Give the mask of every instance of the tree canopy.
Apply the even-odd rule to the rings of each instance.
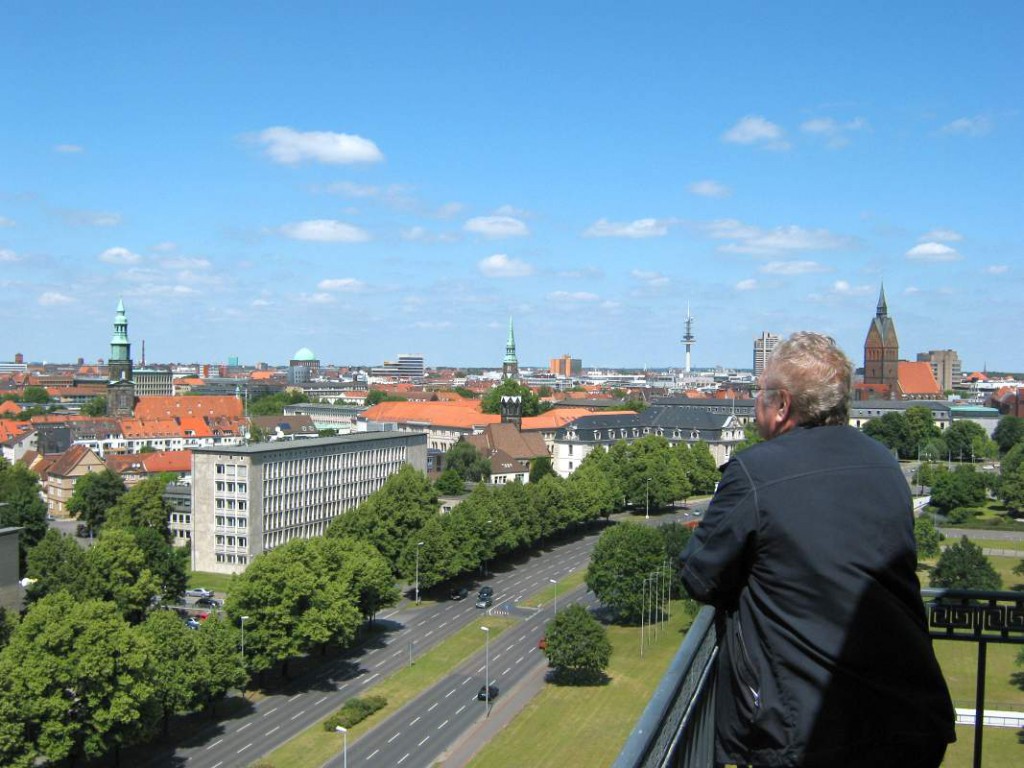
[[[593,682],[600,679],[610,660],[612,648],[606,628],[592,616],[588,610],[580,604],[574,603],[556,614],[547,626],[545,652],[558,680],[566,682]]]
[[[602,603],[613,609],[622,622],[631,623],[639,622],[643,609],[643,584],[652,574],[663,570],[666,564],[665,539],[657,529],[636,523],[624,522],[615,525],[602,533],[592,553],[586,577],[586,583]]]
[[[464,481],[475,482],[489,479],[491,471],[489,460],[480,453],[475,446],[464,440],[460,439],[445,454],[443,464],[445,468],[456,471]]]
[[[502,383],[485,393],[481,400],[481,409],[483,413],[494,414],[500,413],[500,404],[502,396],[518,396],[522,398],[522,416],[535,416],[551,408],[550,404],[542,403],[536,393],[527,386],[513,379],[506,379]]]
[[[405,401],[408,399],[400,394],[386,392],[382,390],[370,389],[364,401],[364,405],[368,406],[372,406],[382,402],[398,402]]]
[[[27,553],[43,538],[47,530],[46,514],[47,508],[41,497],[38,477],[22,464],[18,463],[12,466],[4,459],[0,457],[0,527],[22,527],[19,537],[19,574],[24,575],[27,565]]]
[[[964,536],[960,541],[946,548],[932,572],[930,581],[932,586],[955,589],[998,590],[1002,587],[1002,580],[980,547]]]
[[[1000,449],[1001,454],[1006,454],[1013,448],[1024,441],[1024,418],[1011,415],[1004,415],[1000,419],[993,433],[992,437]]]
[[[933,481],[931,488],[931,504],[946,514],[956,508],[981,505],[986,499],[986,489],[985,478],[975,470],[974,465],[959,465],[951,472],[940,473]]]
[[[109,469],[87,474],[77,480],[71,497],[66,504],[69,513],[88,525],[94,531],[98,531],[106,520],[109,510],[115,506],[127,490],[121,477]]]

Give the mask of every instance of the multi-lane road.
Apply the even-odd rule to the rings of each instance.
[[[271,695],[253,704],[242,713],[189,735],[177,748],[155,749],[136,759],[138,766],[187,766],[191,768],[225,768],[247,764],[276,748],[340,707],[349,697],[369,692],[373,684],[409,663],[411,650],[414,658],[473,621],[485,626],[489,611],[475,608],[473,598],[418,606],[407,604],[379,619],[389,630],[373,644],[357,649],[348,656],[318,669],[307,681],[299,681],[292,695]],[[408,724],[396,723],[397,714],[380,727],[349,746],[349,758],[361,753],[363,765],[423,765],[427,752],[438,756],[463,730],[484,714],[485,704],[474,699],[483,679],[483,652],[453,675],[440,682],[399,713],[403,716],[425,701],[424,714],[410,716]],[[534,664],[544,660],[535,647],[544,621],[551,612],[529,612],[514,606],[520,600],[550,586],[549,579],[560,580],[574,570],[585,568],[597,536],[596,532],[569,543],[538,552],[521,563],[484,581],[495,589],[493,611],[523,614],[524,622],[491,639],[490,676],[503,692]],[[454,707],[433,705],[435,693]],[[448,712],[448,716],[435,722],[434,713]],[[481,652],[486,642],[481,630]],[[381,740],[384,746],[369,747]],[[370,763],[365,759],[377,750]]]

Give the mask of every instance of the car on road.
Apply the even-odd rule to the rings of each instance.
[[[464,599],[468,596],[469,592],[467,588],[463,587],[461,588],[454,588],[450,590],[449,595],[450,600],[460,600]]]
[[[195,588],[190,588],[185,591],[186,596],[193,597],[208,598],[213,597],[214,593],[210,590],[200,587],[193,587]]]
[[[484,585],[479,591],[478,596],[481,598],[489,598],[493,597],[494,591],[492,587],[488,585]]]
[[[476,601],[475,606],[476,608],[483,609],[488,608],[492,606],[493,602],[492,598],[490,596],[486,597],[481,597]]]
[[[483,701],[493,701],[499,695],[499,689],[496,685],[487,686],[485,685],[480,687],[477,695],[477,699]]]
[[[545,651],[547,647],[547,641],[546,636],[542,636],[538,642],[537,647],[540,650]]]
[[[195,605],[216,609],[221,607],[221,601],[218,600],[212,597],[201,597],[196,600]]]

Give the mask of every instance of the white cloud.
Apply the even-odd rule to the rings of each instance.
[[[691,193],[698,196],[712,198],[724,198],[731,195],[731,189],[727,186],[716,181],[710,180],[702,180],[691,183],[687,188]]]
[[[12,263],[20,260],[17,254],[13,250],[0,248],[0,263]]]
[[[177,248],[177,244],[169,241],[164,241],[151,246],[151,250],[161,253],[169,253],[175,251]]]
[[[385,158],[374,142],[357,135],[321,131],[303,132],[284,126],[276,126],[264,130],[258,134],[257,140],[265,146],[267,154],[276,162],[291,165],[306,161],[334,164],[372,163],[380,162]]]
[[[421,226],[415,226],[402,230],[401,235],[402,239],[411,242],[436,243],[448,243],[458,241],[459,237],[457,234],[448,232],[440,233],[434,233]]]
[[[852,286],[848,281],[842,280],[838,280],[833,283],[831,291],[833,294],[847,296],[856,296],[865,295],[874,290],[873,286],[861,285],[863,286]]]
[[[759,116],[745,116],[740,120],[722,136],[722,140],[728,143],[747,145],[754,145],[773,150],[784,150],[789,148],[789,144],[785,141],[782,129],[777,125]]]
[[[335,297],[329,293],[321,292],[305,295],[304,294],[301,298],[304,303],[313,304],[329,304],[335,302]]]
[[[317,288],[322,291],[360,292],[366,288],[366,284],[362,281],[354,278],[335,278],[322,280],[317,284]]]
[[[578,302],[591,302],[598,301],[600,297],[598,295],[588,292],[581,292],[556,291],[548,294],[548,299],[557,302],[567,301]]]
[[[815,273],[819,273],[827,270],[824,266],[814,261],[804,260],[806,261],[774,261],[764,264],[760,269],[761,273],[792,276]]]
[[[504,254],[495,254],[480,261],[478,267],[481,273],[488,277],[502,278],[511,277],[523,277],[531,275],[534,270],[532,265],[520,260],[512,258]]]
[[[121,222],[121,218],[120,214],[115,213],[80,210],[61,210],[56,212],[70,225],[75,226],[84,226],[107,227],[118,226]]]
[[[270,301],[265,299],[256,298],[250,302],[250,306],[259,308],[262,307],[272,306],[274,304]]]
[[[947,262],[959,260],[961,256],[955,249],[937,242],[927,242],[915,246],[905,253],[908,259],[921,261],[936,262]]]
[[[168,258],[161,262],[161,266],[171,269],[182,269],[186,270],[203,269],[207,269],[211,267],[211,262],[203,258],[187,257]]]
[[[665,236],[668,231],[669,221],[646,218],[624,223],[610,222],[602,218],[592,225],[583,233],[583,237],[621,237],[634,239]]]
[[[58,292],[44,292],[38,299],[38,304],[45,306],[53,306],[73,303],[75,301],[73,298]]]
[[[7,228],[13,227],[17,224],[15,221],[9,218],[0,215],[0,228]]]
[[[780,254],[794,251],[835,250],[852,246],[854,242],[851,238],[834,234],[825,229],[807,229],[794,225],[779,227],[769,230],[764,230],[733,219],[725,219],[710,222],[701,226],[702,230],[713,239],[722,239],[735,241],[718,247],[723,252],[762,255]]]
[[[751,278],[739,281],[735,286],[735,290],[740,291],[750,291],[756,289],[758,284],[756,280]]]
[[[461,213],[465,207],[462,203],[456,202],[450,202],[441,205],[435,210],[434,215],[438,218],[446,219],[447,218],[451,218]]]
[[[122,265],[135,264],[141,261],[141,256],[123,247],[113,247],[105,250],[98,256],[99,260],[105,263]]]
[[[954,120],[942,127],[942,132],[951,135],[960,135],[977,137],[986,135],[991,132],[992,126],[991,120],[985,116],[976,116],[969,118],[965,117]]]
[[[530,217],[529,212],[507,204],[499,207],[493,214],[497,216],[513,217],[521,219]]]
[[[986,273],[993,275],[998,275],[1007,273],[1009,270],[1009,266],[1005,265],[989,265],[985,270]]]
[[[800,129],[804,133],[823,138],[828,146],[832,148],[838,148],[849,144],[849,134],[860,131],[867,130],[868,124],[866,120],[859,117],[845,122],[841,122],[829,117],[810,119],[801,124]]]
[[[529,231],[525,223],[519,219],[509,216],[487,216],[472,218],[466,221],[463,227],[465,231],[472,232],[490,238],[515,237],[528,235]]]
[[[54,152],[69,154],[81,153],[85,150],[82,146],[73,144],[59,144],[54,146]]]
[[[370,234],[358,227],[335,220],[309,220],[286,224],[279,229],[283,235],[295,240],[321,242],[341,242],[350,243],[365,242],[370,240]]]
[[[946,229],[937,229],[926,233],[918,238],[918,242],[958,242],[964,240],[963,235],[955,231]]]
[[[666,276],[656,271],[632,270],[630,275],[635,279],[644,283],[650,287],[662,287],[668,284],[671,280]]]

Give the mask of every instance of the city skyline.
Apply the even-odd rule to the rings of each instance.
[[[1003,1],[978,10],[948,2],[900,6],[869,2],[850,9],[730,3],[704,9],[652,1],[627,8],[611,3],[520,4],[513,8],[395,3],[387,10],[311,2],[300,13],[233,3],[142,9],[130,4],[8,10],[0,94],[10,113],[0,140],[0,260],[6,299],[0,311],[9,333],[2,357],[57,362],[106,358],[113,308],[124,298],[135,357],[164,362],[285,363],[297,348],[310,347],[324,363],[374,365],[401,352],[422,352],[428,365],[500,368],[509,315],[514,318],[520,365],[537,368],[567,352],[589,367],[683,368],[686,308],[694,318],[693,368],[749,368],[754,338],[808,328],[832,334],[857,364],[883,282],[904,360],[931,349],[957,349],[965,370],[1024,371],[1022,354],[993,329],[1018,326],[1022,318],[1022,116],[1016,78],[1024,61],[1016,36],[1024,10]]]

